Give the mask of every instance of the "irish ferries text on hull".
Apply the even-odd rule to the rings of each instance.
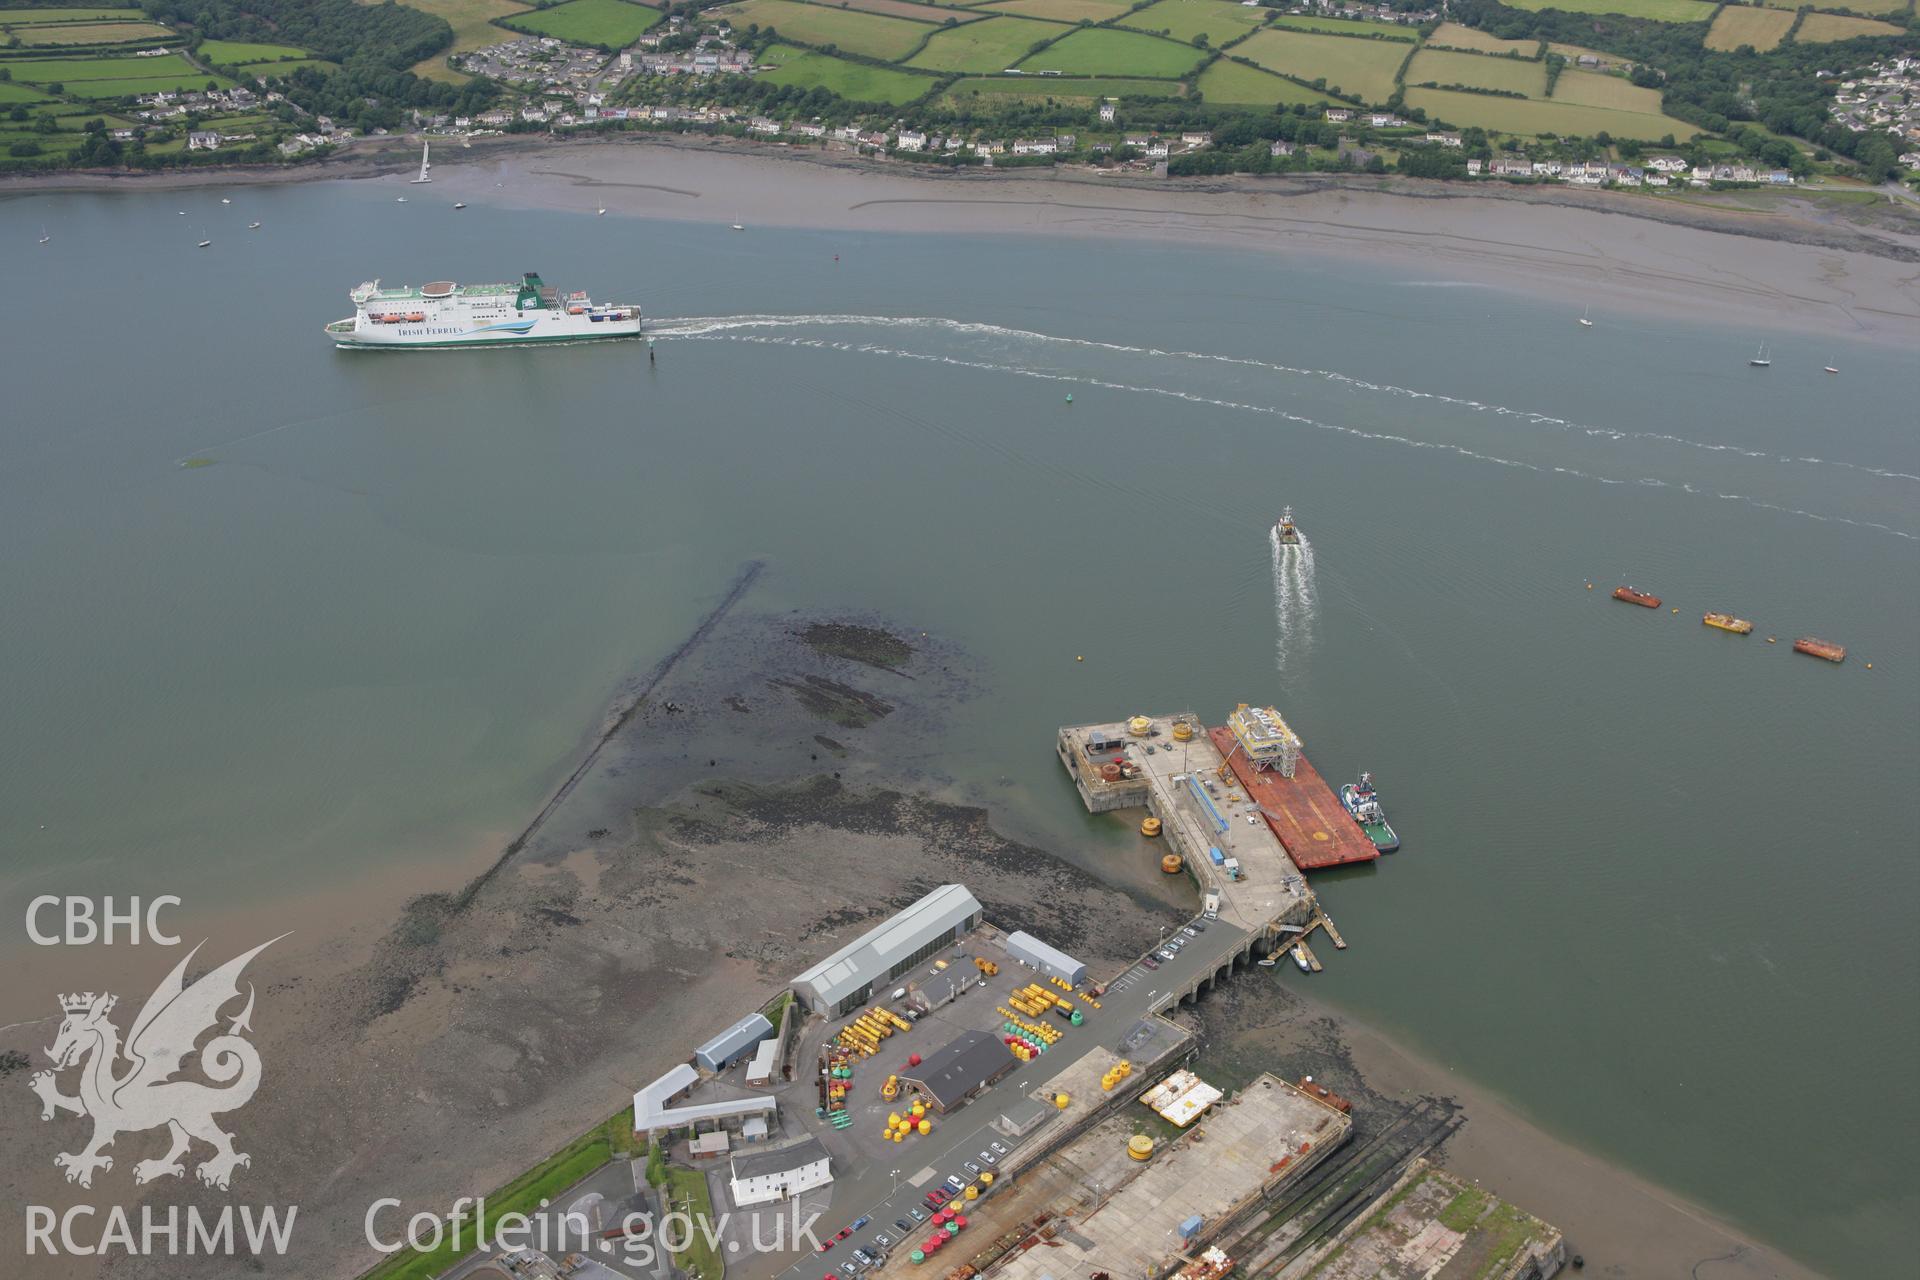
[[[633,337],[641,333],[640,307],[626,304],[595,304],[584,291],[562,296],[535,273],[527,273],[519,283],[464,285],[442,280],[417,287],[382,288],[377,280],[362,284],[349,294],[357,307],[354,315],[325,326],[328,338],[342,347],[436,347]]]

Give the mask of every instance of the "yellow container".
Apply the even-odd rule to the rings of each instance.
[[[1130,1158],[1137,1161],[1145,1161],[1151,1158],[1154,1148],[1153,1140],[1145,1135],[1135,1135],[1129,1140],[1127,1150]]]
[[[919,1135],[924,1136],[930,1134],[931,1130],[930,1122],[921,1118],[916,1127]]]
[[[1188,721],[1179,721],[1174,724],[1172,730],[1172,736],[1175,741],[1182,742],[1189,742],[1193,736],[1193,727]]]
[[[1071,1103],[1071,1099],[1070,1095],[1064,1092],[1055,1094],[1054,1101],[1056,1108],[1063,1110],[1069,1107]]]
[[[979,1179],[982,1184],[990,1185],[994,1179],[995,1175],[992,1171],[984,1171],[979,1175]]]
[[[1129,733],[1136,737],[1147,737],[1151,728],[1151,721],[1147,716],[1137,715],[1130,718],[1127,725]]]

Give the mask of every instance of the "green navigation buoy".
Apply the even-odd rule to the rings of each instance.
[[[1073,397],[1071,393],[1068,393],[1065,398],[1067,403],[1073,403]]]

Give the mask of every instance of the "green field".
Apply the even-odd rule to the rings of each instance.
[[[1869,19],[1826,14],[1808,13],[1794,36],[1796,42],[1807,43],[1832,42],[1860,37],[1900,35],[1904,28]]]
[[[1614,14],[1678,23],[1706,22],[1712,15],[1716,6],[1703,0],[1502,0],[1511,7],[1533,11],[1552,9],[1575,13]]]
[[[1182,95],[1183,87],[1176,81],[1099,77],[1080,79],[1021,77],[970,77],[956,81],[941,100],[950,105],[968,105],[983,97],[1002,99],[1014,103],[1054,101],[1084,101],[1090,103],[1102,98],[1136,96],[1168,97]]]
[[[1077,23],[1083,20],[1099,23],[1125,13],[1130,6],[1129,0],[996,0],[983,11]]]
[[[1819,7],[1846,11],[1852,13],[1871,16],[1904,14],[1910,11],[1910,0],[1820,0]],[[1768,6],[1791,10],[1797,8],[1807,0],[1766,0]]]
[[[0,10],[0,27],[50,23],[100,21],[144,21],[145,15],[140,10],[131,8],[24,8]]]
[[[195,72],[183,75],[95,80],[66,83],[66,92],[73,96],[92,99],[108,99],[123,96],[136,96],[160,92],[179,92],[201,90],[211,83],[220,88],[231,88],[235,82],[230,78]]]
[[[9,82],[0,82],[0,104],[9,105],[47,101],[46,95],[34,86]]]
[[[925,24],[786,0],[747,0],[743,3],[705,11],[711,16],[725,18],[737,28],[752,24],[774,29],[784,38],[816,46],[833,45],[850,52],[889,61],[901,58],[919,46],[930,30]]]
[[[11,59],[6,62],[14,80],[28,83],[41,84],[56,82],[75,83],[95,80],[118,79],[157,79],[181,76],[197,76],[202,81],[209,78],[176,53],[157,57],[107,56],[91,58]]]
[[[103,22],[99,23],[63,23],[24,27],[13,32],[25,47],[41,47],[69,45],[102,45],[139,42],[146,44],[178,38],[178,33],[170,28],[147,22]]]
[[[805,88],[823,87],[848,100],[902,104],[918,99],[937,83],[935,78],[853,62],[793,46],[775,45],[756,60],[773,65],[774,69],[757,73],[756,80]]]
[[[1417,30],[1401,25],[1299,15],[1283,14],[1273,20],[1271,25],[1296,30],[1369,38],[1376,38],[1412,43],[1418,40]]]
[[[1225,44],[1266,22],[1268,11],[1259,7],[1249,8],[1232,0],[1158,0],[1155,4],[1129,14],[1115,24],[1141,31],[1166,33],[1174,39],[1190,43],[1197,35],[1206,34],[1214,47]]]
[[[461,53],[495,44],[513,36],[492,23],[493,19],[517,16],[529,12],[530,6],[517,0],[400,0],[405,6],[441,17],[453,28],[454,40],[447,53]],[[464,83],[470,78],[447,67],[444,54],[420,62],[411,69],[414,74],[431,79],[454,83]]]
[[[1539,45],[1537,40],[1504,40],[1487,33],[1452,22],[1445,22],[1440,25],[1428,40],[1429,46],[1457,49],[1499,55],[1514,53],[1530,58],[1537,56]]]
[[[997,72],[1014,66],[1036,42],[1052,39],[1070,28],[1006,15],[935,33],[924,49],[907,61],[906,65],[942,71],[975,72]]]
[[[299,68],[309,66],[325,69],[334,69],[338,64],[315,57],[305,57],[296,59],[278,60],[241,64],[234,69],[242,74],[258,79],[289,76]]]
[[[664,16],[660,11],[622,0],[568,0],[563,4],[502,19],[501,24],[517,31],[557,38],[572,43],[615,49],[629,45]]]
[[[1232,51],[1265,68],[1308,82],[1324,77],[1326,84],[1370,103],[1384,103],[1394,94],[1396,73],[1408,54],[1406,44],[1397,41],[1356,39],[1288,30],[1260,30]]]
[[[1731,51],[1746,45],[1763,52],[1776,47],[1792,27],[1797,17],[1795,13],[1785,10],[1749,7],[1729,3],[1715,18],[1704,40],[1705,47],[1712,50]]]
[[[1177,78],[1192,70],[1206,55],[1197,48],[1148,35],[1111,29],[1080,29],[1023,62],[1022,70],[1056,70],[1069,75],[1078,74]]]
[[[254,43],[206,40],[197,48],[197,56],[207,63],[225,66],[248,63],[276,61],[282,59],[304,59],[312,56],[309,51],[292,46]]]
[[[1539,61],[1523,61],[1507,57],[1424,48],[1413,57],[1404,78],[1407,85],[1427,84],[1455,85],[1520,93],[1529,97],[1545,96],[1546,67]]]
[[[1557,79],[1552,96],[1552,101],[1578,105],[1628,111],[1648,115],[1658,115],[1661,111],[1661,95],[1658,90],[1638,87],[1622,77],[1596,72],[1565,69]]]
[[[833,0],[833,6],[896,17],[939,25],[950,19],[959,22],[971,21],[982,15],[962,9],[945,8],[926,4],[912,3],[907,0]]]
[[[1683,142],[1700,132],[1696,127],[1671,117],[1560,102],[1523,100],[1477,94],[1410,88],[1406,93],[1407,105],[1425,109],[1433,118],[1455,127],[1477,127],[1518,135],[1545,134],[1591,136],[1603,130],[1617,137],[1654,141],[1668,134]]]
[[[1199,77],[1196,86],[1206,102],[1239,105],[1270,105],[1278,103],[1320,103],[1333,101],[1325,95],[1287,79],[1222,57],[1214,62]]]

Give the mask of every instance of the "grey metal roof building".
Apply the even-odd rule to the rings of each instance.
[[[1006,938],[1006,949],[1013,958],[1034,968],[1046,976],[1059,978],[1076,987],[1086,979],[1086,966],[1081,962],[1023,931],[1015,931]]]
[[[772,1024],[761,1014],[756,1012],[743,1018],[696,1049],[693,1058],[702,1067],[710,1071],[719,1071],[744,1056],[763,1040],[773,1034]]]
[[[999,1039],[985,1031],[967,1030],[926,1059],[920,1067],[902,1070],[901,1079],[925,1092],[938,1112],[945,1113],[951,1111],[1016,1068],[1020,1063]]]
[[[951,884],[941,886],[879,926],[858,937],[794,979],[792,987],[799,999],[815,1012],[831,1018],[845,1013],[871,999],[875,986],[893,981],[979,923],[984,913],[978,901],[963,885]]]
[[[706,1121],[735,1122],[749,1115],[772,1114],[778,1109],[773,1097],[738,1098],[673,1106],[671,1100],[693,1088],[699,1078],[694,1068],[684,1061],[633,1095],[634,1131],[646,1134],[667,1128],[692,1127]]]

